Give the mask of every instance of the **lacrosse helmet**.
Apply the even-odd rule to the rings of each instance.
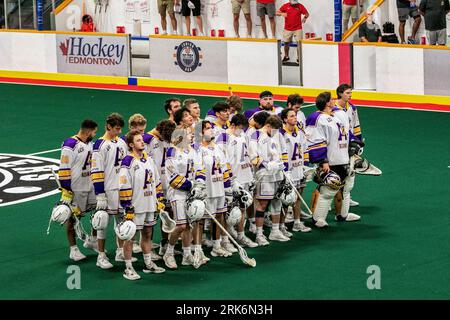
[[[205,212],[206,207],[204,201],[203,201],[196,199],[189,204],[188,203],[187,212],[187,216],[190,222],[195,222],[201,219],[202,219],[203,216]]]
[[[134,222],[130,220],[126,220],[117,224],[115,228],[115,232],[118,238],[125,241],[131,240],[134,236],[136,232],[136,226]]]
[[[106,229],[108,225],[108,221],[109,217],[107,212],[103,210],[98,210],[100,211],[96,211],[92,218],[91,223],[94,230],[102,230]]]
[[[65,223],[70,218],[72,214],[72,210],[71,209],[68,205],[64,204],[56,204],[52,211],[51,218],[52,221],[60,223],[61,225]]]
[[[279,198],[284,206],[291,206],[295,204],[297,200],[297,196],[293,188],[289,188],[291,189],[284,189],[282,193],[280,194]]]
[[[333,171],[331,170],[327,173],[323,172],[323,171],[318,174],[318,181],[320,185],[323,185],[328,187],[334,190],[338,190],[342,188],[343,185],[340,176]]]
[[[229,226],[235,226],[241,219],[241,211],[238,206],[234,206],[227,215],[226,217],[226,221]]]

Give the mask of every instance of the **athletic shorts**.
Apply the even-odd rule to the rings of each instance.
[[[201,4],[200,0],[191,0],[191,2],[195,5],[195,9],[190,9],[188,6],[188,4],[189,0],[182,0],[182,6],[181,13],[183,14],[181,15],[186,17],[191,15],[191,10],[193,16],[200,16],[201,12]]]
[[[181,225],[189,223],[188,222],[186,212],[186,199],[178,199],[170,201],[173,215],[173,219],[175,220],[177,225]]]
[[[265,200],[270,200],[274,198],[280,184],[280,182],[260,182],[256,184],[255,197],[256,199]]]
[[[245,0],[241,3],[236,0],[232,0],[232,13],[235,14],[239,14],[242,8],[243,13],[246,14],[250,14],[250,0]]]
[[[299,40],[303,39],[303,33],[302,29],[298,29],[300,30],[291,31],[287,30],[283,30],[283,41],[284,43],[288,43],[292,42],[294,35],[296,40],[297,41],[301,41]]]
[[[262,3],[256,3],[257,15],[257,16],[262,17],[264,17],[266,14],[269,18],[273,18],[275,15],[276,11],[275,7],[275,3],[264,4]]]
[[[165,16],[166,16],[166,13],[174,13],[174,0],[157,0],[158,11],[160,15]]]
[[[147,227],[151,227],[155,225],[157,221],[156,216],[154,212],[149,212],[145,213],[136,213],[134,218],[133,221],[136,225],[136,230],[142,230],[144,226]]]
[[[91,191],[86,192],[80,191],[74,191],[73,203],[77,205],[80,209],[82,213],[93,210],[96,208],[96,197],[94,192],[93,190]]]
[[[269,204],[267,208],[267,212],[271,215],[280,215],[282,206],[282,204],[281,200],[275,198],[271,200],[270,200]]]
[[[342,10],[342,14],[343,20],[349,20],[350,18],[350,17],[354,20],[358,19],[358,12],[357,5],[347,5],[343,4]]]
[[[210,213],[215,215],[220,214],[224,214],[227,210],[226,202],[225,197],[215,197],[211,198],[206,198],[206,208]],[[205,213],[204,218],[210,218],[210,216],[209,215]]]
[[[105,191],[107,199],[107,210],[108,214],[113,215],[117,215],[119,212],[120,205],[119,204],[119,191],[117,190],[107,190],[109,191]]]
[[[430,45],[437,45],[435,44],[442,45],[446,45],[447,34],[446,29],[442,29],[440,30],[436,30],[432,31],[426,30],[426,34]]]
[[[409,17],[411,17],[415,19],[420,16],[418,12],[418,11],[417,7],[413,8],[397,8],[398,10],[398,17],[401,22],[408,20]]]

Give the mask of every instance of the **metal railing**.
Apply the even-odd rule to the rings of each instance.
[[[4,28],[7,29],[36,29],[40,30],[47,29],[51,29],[50,14],[63,0],[0,0],[0,29]]]

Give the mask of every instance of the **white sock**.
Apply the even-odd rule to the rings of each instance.
[[[240,232],[238,232],[238,238],[243,238],[245,235],[244,231]]]
[[[167,245],[166,254],[170,255],[168,254],[174,254],[174,245],[167,244],[169,245]]]
[[[282,229],[286,229],[285,224],[284,223],[280,223],[281,230]]]
[[[262,227],[257,227],[257,236],[262,236],[263,234],[263,227],[261,226]]]
[[[294,222],[298,224],[299,223],[302,221],[299,219],[295,219]]]
[[[98,255],[99,258],[106,258],[106,256],[105,252],[99,252]]]
[[[279,229],[279,224],[277,223],[272,223],[272,231],[278,231]]]
[[[222,242],[224,243],[229,242],[228,236],[222,236]]]
[[[125,260],[126,269],[127,268],[132,268],[132,264],[131,260]]]
[[[218,240],[213,240],[213,248],[216,249],[220,248],[221,246],[221,241],[220,239]]]
[[[145,254],[147,253],[143,253],[143,255],[144,263],[146,264],[150,263],[151,259],[151,253]]]
[[[70,249],[72,251],[78,249],[77,245],[73,245],[75,246],[71,246]]]
[[[117,248],[116,250],[116,254],[122,254],[123,256],[123,248]]]
[[[186,247],[183,247],[183,255],[186,256],[191,255],[191,250],[190,246]]]

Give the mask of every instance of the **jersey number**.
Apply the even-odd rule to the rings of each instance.
[[[91,160],[91,152],[89,151],[85,160],[84,165],[83,164],[82,170],[86,170],[87,166],[90,164]]]

